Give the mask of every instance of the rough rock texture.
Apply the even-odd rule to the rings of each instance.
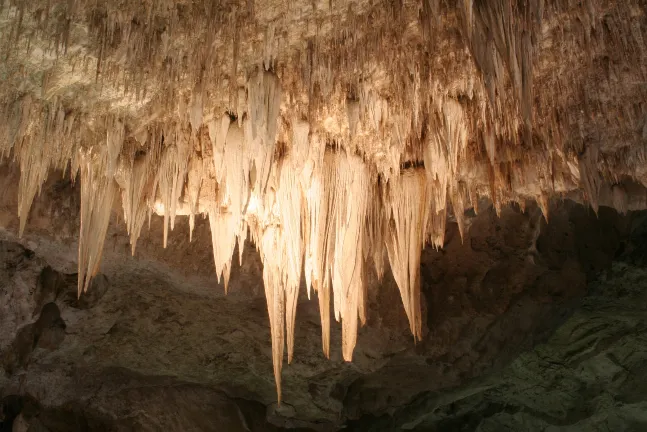
[[[547,341],[520,355],[502,370],[473,380],[449,391],[429,391],[419,395],[405,407],[398,409],[392,417],[384,416],[357,421],[348,430],[377,431],[397,430],[434,431],[607,431],[641,431],[647,429],[647,388],[645,384],[647,355],[647,272],[644,266],[644,253],[641,253],[641,265],[637,266],[629,262],[621,261],[613,264],[606,276],[590,284],[587,296],[583,298],[574,314],[552,334]]]
[[[36,204],[36,216],[42,211],[59,231],[48,235],[47,226],[20,241],[9,231],[3,231],[2,261],[2,374],[0,388],[6,410],[19,403],[20,422],[41,425],[49,430],[69,430],[72,421],[79,430],[218,430],[218,425],[228,424],[228,430],[269,430],[273,427],[336,430],[343,425],[360,430],[392,430],[406,424],[447,430],[444,425],[468,425],[469,412],[480,419],[482,407],[508,406],[534,382],[490,377],[493,370],[506,377],[512,367],[528,368],[529,350],[559,329],[548,343],[568,336],[574,321],[607,306],[604,299],[619,299],[610,319],[625,323],[607,331],[623,336],[626,328],[638,329],[623,301],[642,307],[635,297],[623,300],[623,275],[638,280],[644,260],[611,265],[616,255],[644,258],[644,245],[636,228],[642,220],[638,214],[623,216],[605,207],[597,214],[573,202],[553,202],[549,225],[538,208],[530,205],[523,213],[516,207],[504,207],[499,218],[492,206],[482,201],[479,214],[465,213],[470,226],[462,243],[456,223],[448,223],[447,246],[441,250],[425,249],[421,263],[423,326],[423,339],[414,345],[395,281],[388,271],[383,282],[369,281],[367,324],[361,328],[352,364],[342,360],[339,327],[333,325],[330,361],[322,355],[318,336],[321,330],[317,303],[302,296],[297,308],[295,358],[283,371],[283,404],[277,408],[272,368],[272,354],[262,282],[262,265],[250,247],[242,267],[234,266],[228,297],[216,285],[208,250],[176,241],[182,233],[170,235],[168,249],[159,249],[160,217],[152,218],[152,233],[144,233],[141,258],[129,258],[128,237],[117,227],[108,234],[114,247],[106,248],[102,271],[89,291],[76,300],[75,249],[75,219],[60,214],[61,200],[73,199],[76,188],[53,181]],[[466,390],[484,401],[441,412],[429,408],[435,399],[467,387],[472,379],[495,379],[497,394]],[[553,376],[547,362],[534,364],[532,378]],[[563,347],[588,346],[587,331],[567,342],[558,342]],[[569,423],[547,408],[549,413],[534,420],[557,424]],[[9,228],[18,222],[12,210],[3,208],[1,213]],[[185,262],[206,263],[191,275],[183,274]],[[605,286],[615,287],[615,294],[595,295]],[[196,232],[209,228],[197,221]],[[593,291],[580,306],[589,285]],[[618,362],[630,371],[633,363]],[[592,282],[602,272],[603,282]]]

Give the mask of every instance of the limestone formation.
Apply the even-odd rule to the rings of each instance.
[[[368,274],[375,270],[381,278],[388,259],[414,340],[422,340],[420,260],[425,245],[444,246],[448,217],[457,222],[461,238],[466,239],[470,222],[463,211],[478,208],[479,199],[489,198],[499,214],[507,204],[537,201],[547,221],[550,199],[584,199],[597,213],[604,204],[623,212],[647,207],[647,48],[647,14],[643,0],[449,0],[332,0],[328,1],[180,0],[101,2],[86,0],[0,1],[0,155],[7,165],[19,166],[17,215],[20,235],[29,231],[30,209],[50,176],[63,176],[80,183],[80,225],[78,247],[78,296],[84,293],[99,270],[111,216],[118,205],[134,256],[143,227],[154,213],[163,217],[163,248],[179,223],[190,225],[188,240],[196,242],[196,218],[208,217],[216,274],[228,290],[236,247],[241,261],[249,237],[260,254],[271,334],[274,372],[280,402],[284,347],[293,360],[297,303],[301,278],[318,296],[324,354],[330,354],[330,316],[341,322],[344,360],[352,360],[359,326],[366,322]]]

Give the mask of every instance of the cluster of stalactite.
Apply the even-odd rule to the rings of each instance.
[[[585,132],[571,133],[569,129],[585,120],[570,113],[558,86],[535,95],[538,83],[550,82],[537,60],[543,19],[579,7],[556,1],[460,0],[451,11],[436,0],[368,5],[363,1],[340,11],[313,11],[313,17],[327,17],[315,27],[323,32],[337,18],[347,25],[339,34],[308,37],[305,46],[293,46],[275,22],[261,27],[256,17],[262,5],[251,2],[140,2],[132,10],[80,0],[39,4],[23,1],[0,2],[0,18],[4,18],[2,55],[8,60],[3,75],[0,132],[0,153],[20,164],[19,204],[20,234],[24,231],[31,205],[50,171],[64,171],[81,183],[81,223],[79,243],[79,296],[98,270],[114,200],[120,196],[133,255],[143,226],[154,213],[164,217],[164,247],[178,215],[187,216],[192,237],[196,216],[208,217],[211,229],[215,270],[227,289],[235,247],[241,255],[248,235],[260,252],[271,331],[274,370],[279,398],[285,345],[292,360],[297,297],[303,276],[309,292],[316,291],[321,312],[323,352],[329,356],[331,314],[342,323],[343,359],[351,361],[359,325],[366,321],[366,275],[370,265],[382,277],[387,259],[398,286],[413,337],[421,339],[419,255],[426,244],[442,248],[448,212],[452,211],[462,236],[466,230],[463,209],[477,206],[479,197],[488,196],[499,210],[503,202],[536,200],[547,218],[549,197],[581,189],[595,210],[602,201],[623,211],[646,203],[630,199],[620,180],[625,177],[644,178],[646,134],[629,135],[625,151],[606,154],[595,145],[585,145]],[[587,40],[598,40],[645,57],[641,28],[607,30],[620,16],[643,22],[633,9],[603,5],[607,15],[598,12],[589,1],[578,16]],[[13,85],[25,76],[10,68],[20,55],[39,59],[25,85]],[[627,124],[636,123],[645,110],[644,102],[624,111]],[[619,109],[608,99],[608,106],[596,108],[608,118]],[[646,61],[638,61],[633,73],[644,80]],[[86,94],[95,102],[89,110],[78,101]],[[82,95],[77,98],[62,90],[71,86]],[[72,24],[83,21],[86,34]],[[452,58],[434,55],[444,49]],[[407,26],[414,15],[418,26]],[[283,41],[292,48],[278,49]]]

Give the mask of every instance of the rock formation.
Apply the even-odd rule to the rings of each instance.
[[[564,199],[581,202],[599,217],[611,207],[621,214],[647,208],[647,50],[647,10],[642,0],[448,0],[330,0],[326,2],[211,0],[97,2],[86,0],[0,0],[0,144],[4,245],[37,255],[34,273],[50,264],[54,280],[35,294],[26,279],[7,292],[7,326],[0,349],[11,354],[2,361],[8,375],[27,368],[33,355],[67,346],[70,328],[86,339],[62,351],[61,357],[75,362],[87,355],[74,350],[83,345],[95,360],[93,337],[120,331],[119,313],[130,295],[152,295],[141,269],[159,274],[154,283],[199,297],[221,280],[233,304],[213,309],[214,318],[236,314],[241,339],[263,334],[249,316],[260,313],[236,303],[241,289],[263,285],[242,298],[265,297],[277,404],[275,416],[286,419],[290,405],[304,425],[324,424],[334,428],[355,417],[347,403],[330,401],[331,389],[314,389],[322,400],[312,406],[295,394],[306,374],[324,373],[320,363],[291,383],[283,361],[295,362],[318,336],[298,337],[302,298],[316,295],[323,356],[355,362],[363,374],[381,369],[386,353],[363,347],[357,331],[373,319],[399,325],[403,315],[410,335],[402,350],[421,350],[441,330],[427,321],[435,300],[445,305],[444,290],[430,290],[424,269],[428,256],[451,256],[451,269],[467,250],[490,258],[469,260],[451,279],[472,287],[475,275],[493,291],[518,269],[528,280],[546,277],[584,292],[585,278],[601,268],[597,258],[562,259],[563,245],[540,246],[546,231],[560,230],[573,214],[592,223],[579,206],[557,204]],[[159,366],[142,368],[146,358],[126,355],[86,372],[96,379],[110,367],[124,367],[114,379],[154,383],[159,378],[168,386],[225,382]],[[259,387],[239,397],[270,404],[264,384],[236,383],[236,391],[204,389],[206,398],[240,410],[243,430],[248,419],[233,395]],[[480,239],[495,224],[494,217],[501,217],[505,248]],[[206,340],[192,339],[189,320],[179,320],[194,350],[209,352]],[[380,301],[385,286],[395,287],[402,311],[390,294]],[[185,366],[197,370],[214,363],[216,357]],[[495,317],[507,311],[501,302],[491,305]],[[616,251],[600,245],[605,264]],[[336,337],[330,317],[341,323],[341,339]],[[155,322],[136,326],[138,332],[160,326]],[[71,274],[75,274],[75,296],[69,292]],[[620,238],[633,232],[625,228],[614,235]],[[198,323],[208,313],[195,309]],[[362,416],[378,413],[357,408]],[[504,267],[482,274],[484,267]],[[104,329],[107,317],[117,322]],[[81,391],[74,401],[90,397]],[[141,303],[146,309],[160,300]]]

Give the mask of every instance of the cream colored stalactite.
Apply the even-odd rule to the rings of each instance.
[[[33,139],[27,138],[20,148],[20,169],[21,173],[18,191],[18,214],[20,221],[19,236],[22,237],[31,206],[36,195],[47,176],[49,168],[49,162],[45,140],[39,138]]]
[[[312,177],[304,188],[304,218],[303,225],[305,249],[304,256],[304,274],[306,285],[308,299],[311,300],[311,292],[317,282],[321,277],[319,250],[320,239],[324,237],[320,233],[321,194],[322,193],[321,178],[313,173]]]
[[[129,227],[130,240],[132,249],[131,253],[134,255],[136,248],[136,244],[139,237],[151,204],[150,187],[152,180],[152,172],[150,164],[151,156],[147,155],[135,156],[132,169],[131,198],[132,205],[131,214],[128,221]]]
[[[156,190],[158,190],[161,196],[161,200],[164,207],[163,224],[163,247],[166,248],[167,244],[170,212],[173,194],[173,185],[176,175],[176,163],[179,158],[179,153],[176,145],[172,144],[166,147],[162,155],[161,162],[158,171],[156,182]]]
[[[286,303],[285,312],[288,354],[288,363],[292,360],[294,348],[294,331],[297,301],[303,261],[303,242],[301,224],[302,196],[296,171],[290,167],[288,161],[284,161],[283,166],[280,172],[278,189],[276,193],[276,205],[278,209],[280,225],[281,246],[277,252],[283,256],[282,277]]]
[[[213,143],[214,159],[214,169],[218,189],[215,198],[208,212],[212,235],[214,259],[218,280],[223,277],[226,291],[228,286],[232,258],[237,241],[239,246],[239,260],[242,260],[242,253],[246,237],[247,227],[244,220],[244,210],[248,205],[250,194],[249,173],[250,159],[250,144],[239,124],[230,120],[229,116],[223,116],[219,122],[210,125],[210,135]],[[255,208],[249,208],[249,213],[255,212]]]
[[[180,200],[181,195],[184,189],[187,173],[188,164],[190,155],[192,152],[192,147],[191,134],[189,133],[179,125],[176,128],[176,137],[175,137],[178,154],[175,163],[171,196],[170,219],[170,227],[172,231],[174,228],[174,224],[177,211],[177,206]]]
[[[429,241],[432,245],[438,249],[444,246],[446,222],[447,218],[446,209],[436,211],[432,209],[429,214],[427,230]]]
[[[329,356],[330,330],[330,297],[332,293],[336,320],[342,320],[342,335],[343,357],[350,362],[356,341],[358,318],[364,322],[365,280],[364,270],[365,260],[363,252],[366,235],[366,224],[371,187],[371,180],[366,166],[358,156],[349,156],[344,152],[326,151],[321,162],[315,165],[309,186],[305,193],[308,211],[305,217],[306,253],[305,264],[307,285],[314,287],[318,294],[322,327],[322,343],[325,356]]]
[[[333,213],[335,218],[334,241],[334,255],[332,261],[332,282],[335,316],[337,320],[342,320],[342,351],[345,361],[351,361],[357,337],[358,319],[365,300],[365,284],[363,245],[371,179],[367,168],[362,159],[357,156],[349,156],[344,152],[338,152],[336,156],[336,169],[333,173],[334,177],[336,206]]]
[[[273,157],[275,148],[274,144],[266,145],[264,140],[260,137],[253,138],[251,120],[243,123],[245,137],[245,141],[249,147],[250,163],[250,178],[251,186],[258,196],[262,196],[265,192],[271,170]]]
[[[245,167],[248,163],[245,159],[245,142],[243,133],[237,123],[229,123],[222,155],[223,161],[219,173],[221,180],[218,184],[218,192],[217,201],[209,212],[209,217],[212,235],[214,258],[218,280],[223,277],[226,291],[227,292],[232,258],[238,240],[240,254],[239,259],[242,259],[242,250],[244,243],[246,229],[243,223],[243,211],[249,195],[249,187]]]
[[[195,215],[198,211],[198,203],[203,176],[205,175],[204,170],[204,160],[194,152],[189,159],[186,189],[186,193],[190,209],[189,220],[189,240],[191,243],[195,224]]]
[[[417,169],[403,172],[399,177],[393,178],[389,186],[389,212],[391,219],[386,240],[387,250],[393,274],[400,291],[406,314],[409,320],[411,332],[416,340],[420,340],[422,336],[420,309],[420,256],[425,242],[428,213],[427,186],[426,177],[424,171]]]
[[[332,224],[334,220],[333,214],[334,202],[333,196],[334,190],[331,186],[334,173],[334,165],[331,155],[327,154],[322,160],[311,164],[308,182],[304,192],[306,209],[304,217],[305,257],[305,276],[309,297],[311,287],[317,292],[319,304],[322,329],[322,345],[325,356],[329,358],[330,342],[330,291],[331,287],[328,266],[328,256],[330,233],[334,228]],[[333,171],[328,176],[325,171]]]
[[[47,178],[50,169],[59,169],[65,171],[68,162],[72,157],[72,149],[76,143],[72,133],[72,125],[74,117],[66,114],[61,104],[57,101],[43,105],[36,103],[28,95],[20,103],[20,119],[17,130],[9,140],[0,144],[2,148],[2,154],[8,154],[13,148],[14,158],[18,159],[21,174],[18,189],[18,214],[20,221],[18,236],[22,236],[33,200]]]
[[[304,276],[306,284],[307,296],[310,301],[311,297],[311,292],[313,288],[313,278],[316,279],[321,272],[318,268],[319,261],[318,256],[318,238],[319,214],[321,210],[322,179],[320,174],[321,164],[317,163],[313,160],[308,160],[304,165],[301,171],[301,186],[303,194],[302,204],[303,208],[302,212],[303,216],[302,226],[304,242]]]
[[[239,250],[238,248],[239,254],[239,266],[242,266],[243,262],[243,256],[245,248],[245,243],[247,239],[248,231],[248,229],[245,222],[243,221],[241,230],[240,235],[238,238]]]
[[[225,146],[223,142],[222,164],[220,168],[222,170],[219,174],[221,179],[215,186],[218,192],[214,192],[214,200],[210,205],[208,213],[211,232],[214,262],[218,282],[222,279],[224,280],[225,290],[227,293],[231,268],[232,258],[235,248],[237,238],[241,224],[240,206],[230,206],[233,195],[235,201],[238,194],[234,192],[236,186],[234,181],[236,172],[241,175],[243,174],[235,169],[240,167],[233,166],[228,170],[232,172],[231,179],[227,182],[227,172],[224,168],[225,166]]]
[[[375,255],[376,265],[380,266],[379,252],[383,243],[381,219],[373,218],[370,231],[366,224],[369,217],[369,203],[373,196],[372,178],[364,162],[358,156],[350,156],[345,152],[326,151],[322,161],[314,165],[308,187],[304,192],[306,209],[304,230],[306,247],[305,268],[307,285],[312,287],[318,292],[322,329],[322,343],[325,356],[329,356],[330,330],[330,301],[333,294],[335,318],[342,321],[343,357],[350,362],[356,341],[358,319],[365,321],[364,303],[366,294],[365,285],[365,241],[376,247]]]
[[[130,223],[131,215],[133,212],[134,203],[132,201],[132,181],[134,158],[124,156],[120,156],[118,160],[117,167],[115,174],[115,180],[120,188],[122,197],[121,201],[124,214],[124,221],[128,233],[130,234]]]
[[[164,140],[169,143],[164,149],[161,158],[154,189],[160,193],[163,208],[164,224],[163,245],[165,249],[167,245],[169,225],[172,231],[173,229],[178,203],[185,185],[189,158],[192,150],[189,134],[178,125],[164,134]]]
[[[86,292],[92,277],[96,274],[99,268],[106,234],[109,222],[114,197],[117,190],[116,184],[113,178],[105,176],[106,154],[94,155],[90,152],[81,154],[80,174],[81,184],[81,202],[79,248],[78,265],[78,295],[80,296],[82,292]]]
[[[263,279],[271,331],[272,355],[273,367],[278,401],[280,405],[282,399],[281,384],[281,375],[283,360],[285,341],[285,293],[283,285],[281,268],[282,262],[282,257],[278,252],[282,240],[279,226],[270,226],[264,230],[260,238],[259,248],[263,262]],[[262,251],[267,251],[267,255]]]
[[[468,131],[464,112],[461,106],[457,101],[448,98],[442,102],[442,122],[436,125],[431,132],[423,151],[427,183],[427,192],[431,206],[428,230],[429,239],[437,247],[441,247],[444,241],[444,221],[439,220],[446,215],[447,203],[447,198],[450,197],[462,239],[464,234],[464,223],[463,212],[465,201],[458,184],[460,160],[464,160],[467,146]]]
[[[303,256],[303,242],[301,230],[301,192],[298,179],[288,160],[284,160],[281,164],[275,164],[268,185],[268,191],[262,202],[255,206],[256,213],[255,222],[250,226],[254,232],[263,265],[263,275],[272,339],[272,353],[275,378],[279,401],[281,401],[281,373],[286,340],[288,348],[288,361],[291,361],[293,355],[296,308]]]
[[[466,225],[464,213],[466,202],[464,194],[464,189],[463,185],[456,182],[453,182],[450,187],[448,193],[450,197],[454,214],[458,227],[462,242],[464,240],[466,232],[465,233]]]
[[[146,218],[150,204],[148,194],[150,193],[151,181],[151,169],[150,164],[151,158],[150,154],[134,155],[132,160],[128,157],[121,156],[115,178],[117,181],[121,190],[122,200],[122,205],[124,212],[124,219],[128,233],[130,237],[131,252],[134,257],[137,241]]]
[[[107,176],[114,176],[116,172],[120,153],[122,149],[125,137],[125,127],[122,121],[117,118],[109,118],[106,130],[106,135],[107,157],[108,161],[107,172]]]
[[[428,141],[423,153],[425,170],[427,175],[428,186],[432,201],[431,205],[437,211],[441,211],[446,208],[447,194],[447,188],[450,180],[453,176],[448,159],[446,150],[444,146],[444,142],[438,132],[434,132]]]
[[[306,193],[306,208],[317,208],[319,216],[326,215],[331,221],[316,219],[306,223],[304,230],[308,229],[308,280],[319,290],[320,302],[324,332],[324,352],[328,353],[329,335],[327,331],[329,312],[329,290],[325,289],[332,283],[336,318],[342,321],[343,357],[350,362],[356,341],[359,316],[365,321],[363,304],[365,297],[364,257],[362,252],[371,178],[363,161],[357,156],[350,157],[344,152],[328,153],[324,158],[324,168],[310,184],[310,188]],[[264,277],[272,335],[273,357],[277,386],[280,393],[280,376],[286,329],[289,361],[292,357],[296,306],[303,254],[304,254],[301,224],[301,192],[299,180],[288,159],[276,165],[265,201],[265,222],[275,217],[277,223],[267,225],[263,230],[259,247],[264,266]],[[327,274],[332,275],[332,282]]]
[[[378,281],[382,281],[386,269],[385,248],[386,231],[387,227],[385,213],[382,203],[378,201],[379,197],[378,192],[379,188],[375,182],[368,186],[372,189],[369,193],[372,199],[377,200],[368,206],[367,217],[367,227],[365,231],[365,237],[364,258],[367,263],[371,259],[374,264]]]
[[[247,141],[254,144],[253,152],[255,156],[256,190],[264,191],[271,168],[272,157],[274,152],[277,129],[277,121],[280,110],[282,89],[278,77],[273,73],[263,70],[258,70],[249,80],[247,85],[248,91],[247,112],[249,119],[247,137]]]
[[[249,184],[247,170],[249,163],[247,159],[248,154],[246,150],[246,145],[243,132],[237,123],[230,123],[225,141],[224,164],[225,173],[224,176],[224,183],[221,188],[222,200],[222,206],[226,208],[232,214],[232,218],[238,221],[236,225],[231,227],[235,234],[239,237],[242,229],[242,224],[243,211],[249,195]],[[242,243],[238,246],[242,247]]]
[[[231,213],[214,208],[211,208],[208,213],[211,233],[214,261],[218,282],[222,279],[224,280],[225,290],[227,292],[231,268],[232,256],[235,248],[236,240],[236,233],[232,228],[239,222],[233,218]]]

